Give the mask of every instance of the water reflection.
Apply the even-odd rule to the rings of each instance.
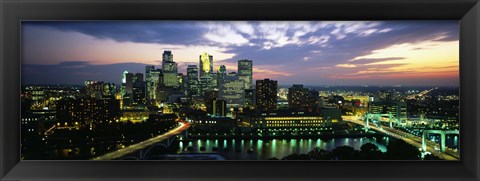
[[[362,137],[364,138],[346,138],[320,139],[284,139],[262,140],[234,140],[236,139],[228,140],[197,140],[189,141],[187,144],[195,149],[181,149],[178,153],[219,153],[228,159],[241,160],[263,160],[275,157],[279,159],[290,154],[297,153],[307,153],[315,147],[326,150],[332,150],[337,147],[342,146],[350,146],[355,149],[359,150],[362,145],[366,143],[371,143],[376,145],[382,152],[386,152],[386,146],[389,140],[387,136],[380,139]],[[214,141],[214,145],[210,143]]]

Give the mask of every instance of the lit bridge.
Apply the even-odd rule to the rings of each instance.
[[[367,129],[371,129],[384,134],[395,138],[404,140],[405,142],[410,144],[422,150],[423,151],[427,151],[440,158],[447,160],[458,160],[459,158],[458,152],[457,152],[445,147],[445,135],[450,134],[458,134],[458,130],[456,131],[430,130],[424,130],[422,138],[396,129],[392,127],[392,123],[396,123],[398,122],[390,117],[389,126],[384,126],[373,121],[371,119],[386,116],[384,115],[378,115],[368,116],[368,115],[363,117],[351,116],[342,116],[342,120],[363,126]],[[431,142],[425,139],[428,134],[441,134],[441,149],[437,151],[437,143]],[[369,123],[374,122],[373,126]],[[361,120],[365,118],[365,121]]]
[[[173,129],[165,133],[152,138],[129,146],[92,159],[93,160],[104,160],[127,159],[132,159],[141,160],[145,158],[152,149],[159,146],[167,148],[171,145],[173,141],[179,137],[187,138],[188,133],[188,129],[191,125],[189,123],[179,122],[179,125]]]

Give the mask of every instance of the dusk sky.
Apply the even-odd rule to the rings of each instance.
[[[241,22],[237,21],[59,21],[23,21],[22,26],[22,83],[27,84],[50,84],[55,83],[82,84],[86,80],[97,80],[120,84],[123,71],[144,73],[146,64],[160,68],[163,50],[171,50],[181,72],[185,73],[187,65],[199,63],[199,56],[203,51],[213,55],[215,73],[220,65],[226,65],[228,72],[237,71],[237,60],[248,59],[253,61],[254,79],[270,78],[279,81],[280,85],[302,84],[307,85],[392,85],[459,86],[459,21],[374,21],[370,22],[358,21],[349,22],[345,21],[290,21]]]

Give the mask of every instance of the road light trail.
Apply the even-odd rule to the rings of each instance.
[[[407,135],[401,135],[399,132],[384,126],[379,127],[371,126],[370,124],[369,128],[374,130],[380,132],[398,139],[401,139],[410,144],[419,148],[423,148],[422,147],[421,139],[415,138],[411,138],[411,136]],[[443,154],[438,152],[435,148],[428,144],[427,145],[427,151],[428,151],[438,157],[447,160],[457,160],[459,159],[455,157],[446,153]],[[366,126],[364,121],[358,120],[353,116],[342,116],[343,120],[364,126]]]
[[[112,160],[120,158],[132,153],[134,153],[145,148],[146,148],[171,137],[179,134],[190,127],[190,124],[181,122],[179,122],[179,126],[163,134],[157,136],[153,138],[140,142],[121,149],[108,153],[102,156],[93,158],[92,160]]]

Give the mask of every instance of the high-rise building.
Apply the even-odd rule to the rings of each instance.
[[[226,66],[224,65],[220,65],[219,68],[218,73],[226,75]]]
[[[127,95],[128,94],[132,94],[133,83],[134,81],[134,74],[132,73],[127,73],[125,76],[126,80],[125,85]]]
[[[195,65],[188,65],[187,70],[187,83],[188,95],[197,95],[198,93],[198,88],[199,84],[198,77],[198,67]]]
[[[255,89],[245,89],[245,102],[244,107],[252,108],[254,107],[255,93]]]
[[[213,80],[212,82],[213,76],[212,77],[213,71],[213,56],[208,54],[209,53],[204,53],[199,56],[200,61],[199,78],[200,82],[199,85],[199,94],[202,95],[207,91],[209,91],[213,89]]]
[[[407,118],[407,106],[406,102],[396,101],[379,101],[375,102],[371,102],[370,105],[370,110],[369,112],[373,114],[390,114],[397,120],[402,122],[406,120]]]
[[[199,66],[200,64],[200,79],[201,77],[210,76],[213,72],[213,56],[208,54],[209,53],[204,53],[199,56],[200,61]]]
[[[178,70],[177,65],[175,62],[171,62],[169,61],[167,62],[163,62],[162,66],[163,66],[164,82],[165,86],[177,88],[178,86],[178,80],[177,75],[178,77]]]
[[[161,80],[160,77],[161,73],[162,75],[162,70],[160,69],[154,69],[156,70],[151,70],[149,74],[150,74],[148,79],[146,80],[147,90],[147,98],[151,100],[155,100],[156,98],[156,90]]]
[[[125,71],[123,72],[122,83],[126,83],[126,79],[128,72],[129,71]]]
[[[177,88],[178,86],[178,77],[177,79],[178,73],[178,69],[177,62],[176,64],[173,60],[173,55],[171,51],[164,51],[163,56],[162,64],[163,74],[163,83],[168,87],[172,87]]]
[[[221,100],[225,100],[228,108],[234,107],[237,108],[239,107],[243,107],[245,102],[245,94],[244,81],[238,78],[238,76],[232,75],[224,78],[221,84],[219,91],[219,96]]]
[[[133,101],[133,105],[145,105],[146,103],[146,89],[145,82],[143,81],[136,81],[133,85],[133,91],[132,95]]]
[[[136,73],[133,79],[133,82],[142,81],[144,81],[143,76],[143,74],[141,73]]]
[[[245,60],[239,60],[238,63],[238,73],[239,79],[244,80],[245,88],[246,89],[251,89],[252,87],[252,73],[253,75],[252,66],[252,62],[253,61],[244,59]]]
[[[213,102],[217,100],[219,96],[219,92],[214,90],[213,91],[209,91],[205,92],[204,97],[204,102],[206,107],[207,113],[212,114],[213,110]]]
[[[257,110],[262,111],[272,111],[276,110],[277,98],[277,85],[278,87],[277,81],[268,79],[263,79],[265,80],[257,80],[256,83],[256,101],[255,106]]]
[[[306,88],[303,87],[303,85],[295,85],[295,84],[290,88],[288,89],[288,93],[287,97],[288,101],[288,106],[291,110],[308,111],[312,111],[316,110],[317,104],[316,106],[317,101],[310,91]]]
[[[153,79],[152,75],[152,71],[156,68],[152,65],[148,65],[146,66],[145,67],[145,75],[146,89],[147,99],[149,100],[154,99],[154,93],[155,93],[153,85],[154,84],[152,79]]]
[[[162,62],[164,62],[168,61],[173,62],[173,55],[171,51],[167,50],[165,50],[162,55]]]

